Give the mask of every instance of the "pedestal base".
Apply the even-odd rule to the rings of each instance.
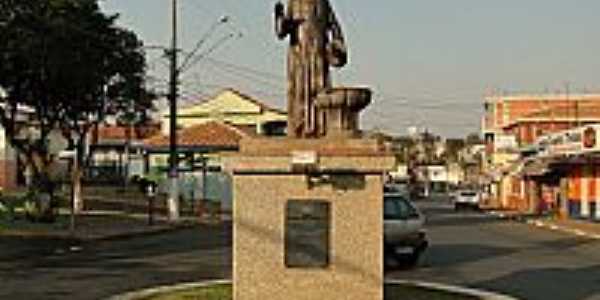
[[[330,140],[284,140],[247,140],[242,142],[242,152],[239,156],[227,158],[227,169],[234,174],[234,229],[233,272],[235,300],[297,300],[332,299],[383,300],[383,295],[383,187],[383,173],[394,165],[394,157],[382,152],[374,141],[359,140],[334,143]]]

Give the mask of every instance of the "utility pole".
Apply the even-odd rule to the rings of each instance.
[[[168,174],[170,187],[168,199],[168,205],[169,219],[172,223],[178,221],[179,217],[179,204],[178,181],[178,164],[177,141],[177,105],[179,77],[177,39],[177,0],[172,0],[172,42],[170,52],[170,75],[169,88],[170,120],[170,136],[169,159],[169,170]]]

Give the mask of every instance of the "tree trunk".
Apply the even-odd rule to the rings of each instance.
[[[79,214],[83,211],[84,207],[84,203],[82,195],[82,170],[81,165],[82,159],[81,142],[79,142],[76,147],[73,163],[72,174],[72,178],[73,210],[75,214]]]

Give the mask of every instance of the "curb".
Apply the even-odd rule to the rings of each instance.
[[[144,236],[151,236],[179,230],[192,228],[200,224],[180,224],[178,225],[166,225],[160,228],[121,233],[111,234],[96,236],[89,236],[87,237],[75,235],[74,236],[69,233],[54,233],[30,231],[12,230],[0,230],[0,237],[17,237],[25,239],[35,239],[33,238],[47,239],[64,240],[68,241],[87,242],[112,241]]]
[[[163,293],[170,292],[174,292],[187,289],[207,287],[217,285],[230,284],[233,282],[230,280],[214,280],[210,281],[207,281],[191,283],[187,283],[172,285],[167,285],[136,291],[126,293],[109,297],[104,300],[134,300],[146,298],[154,296]]]
[[[600,235],[598,234],[589,233],[579,229],[576,229],[558,225],[538,220],[529,220],[525,223],[539,228],[555,231],[561,232],[582,237],[591,239],[600,240]]]
[[[385,283],[388,284],[400,284],[417,286],[418,287],[436,290],[476,297],[485,300],[518,300],[518,298],[484,290],[455,286],[444,284],[434,283],[421,281],[401,280],[386,280]]]
[[[127,239],[138,237],[147,236],[152,236],[184,229],[188,229],[197,226],[197,224],[180,224],[178,225],[167,225],[164,227],[144,231],[132,232],[121,233],[96,237],[86,238],[80,239],[83,241],[93,242],[96,241],[111,241]]]
[[[485,211],[485,214],[496,217],[501,219],[519,221],[525,221],[529,218],[531,218],[531,215],[521,214],[510,213],[506,213],[501,211]]]
[[[516,221],[533,226],[537,228],[560,232],[585,238],[597,240],[600,240],[600,234],[590,233],[580,229],[576,229],[564,226],[557,225],[553,223],[540,220],[536,220],[528,219],[522,216],[514,215],[507,215],[501,212],[491,211],[486,214],[503,219]]]
[[[485,300],[519,300],[513,297],[483,290],[468,288],[428,282],[418,281],[392,280],[385,280],[384,284],[396,284],[411,285],[423,288],[436,290],[476,297]],[[209,286],[227,284],[232,284],[232,280],[215,280],[192,283],[188,283],[166,286],[162,286],[116,295],[104,300],[137,300],[146,298],[168,292],[174,292],[187,289],[207,287]]]

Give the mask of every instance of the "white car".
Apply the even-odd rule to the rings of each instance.
[[[456,211],[467,208],[476,209],[480,209],[480,204],[481,196],[479,192],[472,190],[458,190],[453,198],[454,206]]]
[[[384,194],[384,255],[386,259],[391,258],[400,264],[406,264],[412,266],[416,264],[419,258],[428,246],[425,229],[423,229],[425,222],[425,216],[410,202],[406,196],[395,194]]]

